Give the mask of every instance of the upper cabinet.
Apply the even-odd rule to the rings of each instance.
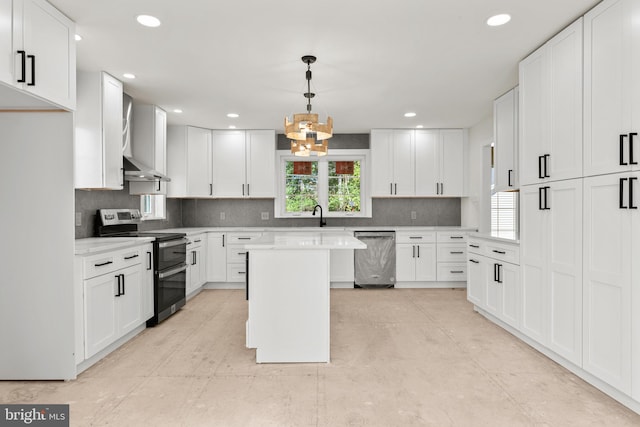
[[[75,118],[75,188],[122,190],[124,184],[123,155],[122,150],[123,86],[121,82],[105,72],[79,72],[78,77],[78,103]]]
[[[519,112],[520,116],[519,129],[520,154],[519,159],[520,185],[582,177],[582,17],[546,43],[519,64]]]
[[[133,109],[133,142],[132,151],[133,157],[163,175],[167,175],[166,143],[167,137],[167,115],[165,111],[157,106],[153,105],[140,105],[134,104]],[[158,180],[154,181],[130,181],[129,186],[130,194],[166,194],[167,190],[167,182]]]
[[[429,197],[433,196],[458,197],[464,196],[465,133],[464,129],[402,130],[374,129],[371,133],[372,179],[372,196],[377,197],[414,196]]]
[[[519,91],[517,86],[494,101],[494,167],[495,191],[509,191],[518,189],[517,171],[518,105]]]
[[[0,6],[0,82],[14,87],[69,110],[76,109],[76,69],[75,24],[47,2],[43,0],[4,0]]]
[[[632,0],[607,0],[599,4],[584,16],[585,45],[584,50],[584,175],[588,176],[633,170],[639,170],[640,156],[640,140],[637,135],[640,131],[640,82],[637,69],[640,59],[640,34],[637,29],[640,15],[640,2]]]
[[[213,130],[212,149],[213,173],[213,197],[222,198],[275,198],[275,154],[276,136],[274,130],[228,131],[221,131]]]
[[[211,153],[211,130],[207,129],[189,126],[169,126],[167,132],[167,174],[171,179],[167,186],[167,197],[211,197],[213,193]]]

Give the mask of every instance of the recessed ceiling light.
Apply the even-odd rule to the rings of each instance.
[[[181,113],[184,111],[181,109],[174,109],[173,112],[176,113]]]
[[[76,34],[75,33],[74,39],[75,37],[75,41],[81,41],[82,39],[82,37],[80,35]]]
[[[416,128],[421,129],[425,126],[422,125],[417,125]]]
[[[134,79],[137,77],[134,74],[130,73],[124,73],[123,76],[125,78],[130,79]]]
[[[507,23],[511,20],[511,16],[508,14],[498,14],[491,17],[487,19],[487,25],[492,26],[499,26],[503,25]]]
[[[408,112],[404,114],[404,117],[408,117],[408,118],[417,116],[415,112]]]
[[[232,125],[231,125],[227,128],[232,129],[236,129],[236,126]]]
[[[142,25],[148,27],[156,27],[160,26],[161,23],[159,19],[153,16],[149,15],[137,15],[136,20]]]
[[[239,114],[235,113],[229,113],[228,112],[227,117],[232,118],[238,118],[239,116]]]

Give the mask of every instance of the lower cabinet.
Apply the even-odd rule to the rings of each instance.
[[[435,243],[412,244],[403,244],[396,244],[396,278],[398,282],[436,281],[436,247]]]
[[[205,284],[207,280],[206,271],[207,258],[206,253],[206,248],[207,242],[206,237],[206,233],[189,236],[188,237],[186,262],[188,266],[186,274],[186,294],[187,296],[196,291]]]
[[[207,233],[207,253],[206,282],[226,282],[227,278],[226,269],[227,271],[226,240],[226,235],[223,233]]]
[[[349,282],[353,286],[354,278],[354,250],[330,250],[330,282]]]
[[[154,313],[154,270],[153,247],[152,243],[142,247],[144,257],[143,261],[142,294],[142,320],[145,321],[153,317]]]

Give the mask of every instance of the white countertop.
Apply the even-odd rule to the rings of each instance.
[[[510,244],[519,245],[519,240],[512,238],[499,235],[495,234],[475,232],[471,232],[469,235],[470,238],[478,238],[488,240],[492,240],[498,242],[508,243]]]
[[[253,250],[276,249],[296,249],[300,250],[309,249],[366,249],[366,244],[355,238],[348,232],[335,232],[324,232],[320,233],[306,232],[302,233],[298,232],[270,232],[264,233],[262,237],[253,241],[249,244],[244,245],[245,249]]]
[[[92,237],[94,238],[75,239],[75,255],[84,255],[120,249],[132,246],[144,244],[153,241],[154,237]]]
[[[175,232],[184,233],[188,235],[210,232],[288,232],[323,233],[341,231],[374,231],[378,230],[415,231],[460,231],[475,232],[477,228],[457,226],[327,226],[323,227],[313,226],[307,227],[189,227],[149,230],[155,232]]]

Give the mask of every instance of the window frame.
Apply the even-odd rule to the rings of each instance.
[[[145,194],[140,196],[140,205],[141,219],[142,221],[153,220],[165,220],[167,215],[166,200],[167,200],[166,195],[162,194]],[[150,213],[147,213],[145,209],[145,201],[146,197],[150,199],[151,209]],[[162,207],[159,210],[158,204]]]
[[[323,217],[328,218],[371,218],[370,177],[369,171],[370,159],[370,150],[362,149],[350,149],[330,150],[326,156],[297,157],[288,150],[278,150],[276,154],[277,168],[277,193],[274,202],[274,217],[279,218],[309,218],[313,217],[311,212],[300,212],[292,213],[286,212],[286,161],[318,161],[318,195],[319,203],[323,210]],[[328,191],[329,187],[328,166],[328,161],[352,161],[350,160],[360,161],[360,212],[329,212],[328,201]]]

